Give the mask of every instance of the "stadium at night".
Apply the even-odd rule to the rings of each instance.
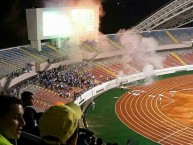
[[[0,93],[13,96],[20,98],[22,92],[29,91],[34,94],[34,100],[33,104],[37,112],[44,112],[56,102],[61,102],[65,104],[73,102],[80,106],[85,115],[80,124],[81,127],[91,129],[94,133],[95,139],[102,138],[104,144],[111,143],[116,143],[120,145],[125,145],[128,140],[128,145],[141,144],[182,144],[187,145],[192,143],[193,135],[192,109],[193,103],[192,99],[193,75],[193,51],[192,47],[193,41],[193,27],[181,27],[193,21],[193,2],[190,0],[174,0],[145,19],[128,30],[122,29],[114,34],[103,34],[99,31],[100,23],[100,10],[98,5],[80,6],[45,8],[38,8],[26,9],[26,14],[28,38],[30,44],[2,49],[0,51]],[[40,138],[24,132],[21,138],[26,138],[38,145]],[[84,145],[89,144],[89,139],[85,139],[80,145]]]

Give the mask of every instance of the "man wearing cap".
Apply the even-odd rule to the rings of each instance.
[[[41,136],[44,145],[76,145],[78,136],[78,125],[82,115],[82,112],[79,106],[74,103],[69,103],[65,105],[56,105],[51,107],[47,110],[44,113],[41,117],[39,123],[40,136]]]

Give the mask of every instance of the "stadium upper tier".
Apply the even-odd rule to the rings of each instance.
[[[38,51],[35,49],[30,48],[30,46],[23,46],[0,50],[0,70],[1,78],[6,77],[4,76],[10,75],[15,71],[20,73],[28,71],[29,65],[34,66],[36,62],[40,64],[48,61],[52,63],[60,62],[66,60],[70,59],[70,56],[75,52],[69,50],[71,48],[65,49],[59,49],[55,47],[51,46],[47,44],[43,44],[42,51]],[[181,29],[172,29],[164,30],[148,31],[140,32],[139,35],[146,38],[150,37],[155,39],[158,43],[158,49],[163,51],[156,53],[163,53],[164,49],[168,49],[167,46],[170,46],[169,49],[178,48],[189,48],[193,46],[191,41],[193,37],[193,28],[183,28]],[[122,51],[124,50],[120,41],[120,37],[125,33],[117,33],[119,34],[101,35],[99,37],[99,41],[97,42],[90,41],[88,40],[81,43],[80,46],[81,51],[85,54],[90,54],[97,55],[96,59],[101,59],[109,57],[114,57],[123,55]],[[190,48],[190,50],[186,50],[187,53],[192,53]],[[171,50],[179,52],[184,50]],[[167,56],[172,55],[168,51]],[[83,59],[88,59],[83,56]],[[187,64],[191,63],[188,60]],[[179,57],[178,60],[179,62]]]
[[[145,37],[152,37],[156,39],[158,41],[159,45],[164,45],[171,44],[182,43],[182,41],[191,41],[191,40],[193,37],[193,28],[181,28],[179,29],[173,29],[163,30],[147,31],[142,32],[141,35]]]

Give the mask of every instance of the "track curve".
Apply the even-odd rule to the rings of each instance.
[[[131,129],[140,134],[158,143],[168,145],[174,144],[177,145],[188,145],[193,144],[193,94],[193,79],[193,75],[185,75],[162,80],[153,83],[149,85],[143,86],[139,86],[132,88],[132,91],[127,92],[121,97],[119,99],[116,104],[116,111],[117,115],[124,124]]]

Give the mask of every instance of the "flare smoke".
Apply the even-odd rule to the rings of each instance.
[[[82,6],[87,7],[95,5],[98,5],[99,7],[99,14],[101,18],[104,14],[104,11],[103,11],[101,3],[102,3],[102,0],[45,0],[43,1],[44,7],[67,7]]]

